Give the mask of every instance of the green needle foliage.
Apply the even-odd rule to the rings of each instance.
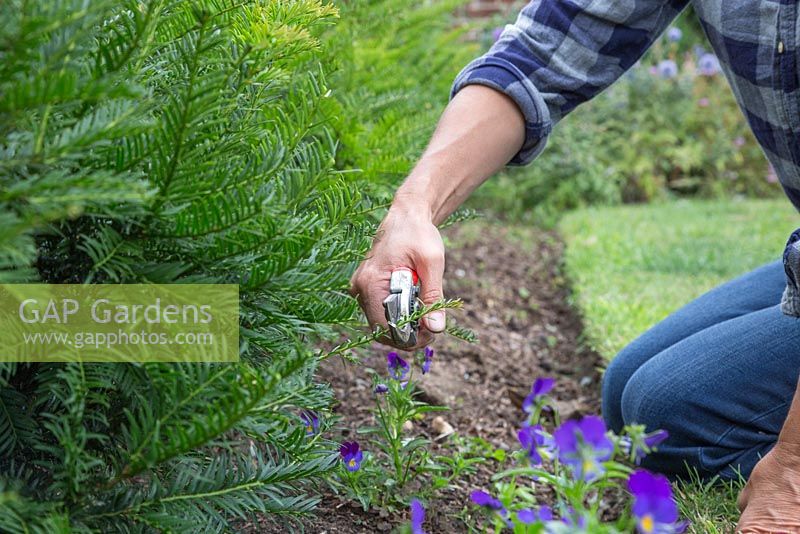
[[[336,458],[335,445],[307,435],[298,416],[301,409],[324,410],[332,403],[330,388],[314,383],[314,340],[332,333],[335,326],[353,320],[357,305],[345,294],[349,275],[372,235],[356,173],[344,174],[334,167],[337,141],[328,126],[331,99],[323,38],[337,18],[337,9],[321,0],[271,1],[72,0],[0,3],[0,282],[96,283],[238,283],[241,289],[241,363],[236,365],[0,364],[0,531],[218,531],[259,511],[273,517],[307,512],[315,503],[305,484],[329,470]]]
[[[447,85],[471,52],[447,20],[455,2],[379,0],[333,3],[327,0],[7,0],[0,7],[0,283],[236,283],[241,287],[240,364],[0,364],[0,532],[222,531],[255,519],[280,522],[311,510],[317,501],[311,487],[337,462],[336,445],[307,432],[298,414],[307,409],[325,415],[333,401],[330,388],[313,381],[322,340],[339,339],[342,327],[358,324],[357,305],[346,293],[349,276],[366,249],[391,185],[405,174],[432,126],[432,116],[446,103]],[[356,347],[372,340],[365,336],[338,347]],[[421,72],[440,82],[428,85]]]

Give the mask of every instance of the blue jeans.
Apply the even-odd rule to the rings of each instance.
[[[727,283],[698,298],[662,321],[626,347],[609,365],[604,377],[602,396],[604,417],[609,427],[617,432],[626,424],[644,424],[648,431],[665,428],[670,435],[657,452],[644,460],[643,467],[675,477],[687,475],[687,465],[704,477],[719,475],[724,478],[748,477],[758,460],[772,448],[787,415],[800,373],[800,321],[781,313],[779,304],[786,281],[782,262],[773,262]]]

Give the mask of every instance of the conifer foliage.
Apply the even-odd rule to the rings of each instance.
[[[314,341],[353,319],[357,306],[346,294],[348,276],[372,235],[369,200],[361,197],[358,173],[341,173],[334,164],[338,140],[328,125],[333,96],[325,81],[331,74],[322,37],[338,19],[335,7],[323,0],[11,0],[0,3],[0,270],[0,282],[157,283],[239,283],[241,290],[241,364],[0,364],[0,532],[131,531],[218,531],[257,512],[274,519],[309,511],[315,502],[303,485],[331,469],[337,448],[318,436],[308,436],[299,416],[302,409],[321,410],[332,403],[329,389],[314,382]]]

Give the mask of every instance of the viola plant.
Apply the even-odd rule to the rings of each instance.
[[[647,534],[651,533],[666,534],[683,532],[689,524],[684,521],[679,521],[677,505],[673,497],[670,482],[662,475],[656,475],[644,470],[638,470],[628,479],[628,488],[633,497],[632,514],[636,522],[636,528],[641,533]]]
[[[387,365],[390,378],[397,381],[403,381],[409,373],[410,369],[409,363],[398,355],[396,352],[390,352],[387,356]]]
[[[425,347],[424,352],[424,359],[421,365],[421,369],[423,374],[427,374],[430,370],[433,361],[434,349],[430,347]]]
[[[329,481],[334,490],[342,489],[352,498],[360,502],[365,510],[369,508],[369,488],[374,487],[374,469],[371,465],[372,455],[361,448],[361,444],[356,441],[345,441],[339,447],[339,454],[340,462],[337,476]]]
[[[604,422],[599,416],[587,416],[579,421],[569,420],[554,431],[553,438],[558,457],[562,464],[570,468],[575,479],[581,479],[588,482],[602,476],[605,470],[603,463],[611,458],[614,449],[614,445],[608,436]]]
[[[460,449],[456,437],[449,455],[436,455],[431,452],[431,440],[412,430],[427,414],[447,410],[443,407],[432,406],[418,399],[418,390],[415,383],[415,371],[418,366],[422,375],[430,372],[434,357],[433,348],[427,348],[407,359],[393,351],[385,357],[386,374],[373,374],[372,392],[374,401],[372,412],[376,425],[359,429],[358,433],[366,437],[361,444],[353,442],[344,443],[340,449],[341,465],[336,479],[332,481],[335,488],[343,488],[353,498],[359,501],[366,511],[372,505],[392,510],[408,505],[411,494],[409,483],[420,476],[426,476],[427,483],[414,485],[415,495],[423,498],[444,487],[448,487],[455,478],[474,471],[474,464],[485,460]],[[420,502],[416,501],[414,517],[425,517]],[[363,452],[362,445],[371,452]]]
[[[395,352],[389,352],[386,357],[388,381],[376,374],[373,378],[374,406],[373,412],[377,425],[362,431],[371,436],[373,445],[388,459],[388,477],[383,484],[401,489],[422,469],[432,461],[429,452],[430,441],[423,437],[409,435],[408,429],[427,413],[446,410],[446,408],[431,406],[416,399],[417,391],[413,378],[414,370],[408,361]],[[428,347],[424,351],[423,359],[420,366],[422,374],[429,373],[434,353],[433,349]]]
[[[660,430],[647,434],[644,433],[644,427],[640,425],[631,426],[634,431],[628,436],[623,436],[620,440],[620,447],[622,451],[628,455],[628,460],[639,466],[644,457],[650,452],[654,450],[670,436],[666,430]]]
[[[555,379],[551,378],[537,378],[532,385],[531,392],[525,398],[522,405],[523,411],[527,414],[531,420],[538,420],[543,410],[549,406],[548,402],[550,398],[547,394],[552,390],[555,385]],[[557,411],[553,410],[556,415],[558,415]]]
[[[358,442],[346,442],[341,445],[339,450],[345,469],[350,472],[354,472],[359,470],[363,457],[363,453],[360,449],[360,446]]]
[[[553,534],[582,532],[601,533],[636,532],[643,534],[673,534],[683,532],[689,524],[679,520],[677,507],[669,481],[664,477],[636,467],[646,455],[652,452],[669,437],[666,431],[646,432],[642,425],[626,426],[619,436],[607,429],[602,418],[592,415],[560,422],[558,413],[548,395],[555,385],[554,379],[542,378],[536,380],[523,404],[525,418],[517,434],[521,448],[515,454],[517,465],[493,476],[493,493],[477,489],[470,494],[471,503],[484,513],[484,530]],[[631,496],[631,504],[619,513],[619,517],[611,522],[602,522],[604,496],[625,491]],[[555,496],[548,502],[539,504],[534,496],[544,494]],[[548,433],[544,416],[555,422],[553,431]]]

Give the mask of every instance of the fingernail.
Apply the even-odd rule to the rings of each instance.
[[[443,311],[437,311],[429,314],[425,317],[428,330],[435,332],[440,332],[444,331],[445,327],[445,315]]]

